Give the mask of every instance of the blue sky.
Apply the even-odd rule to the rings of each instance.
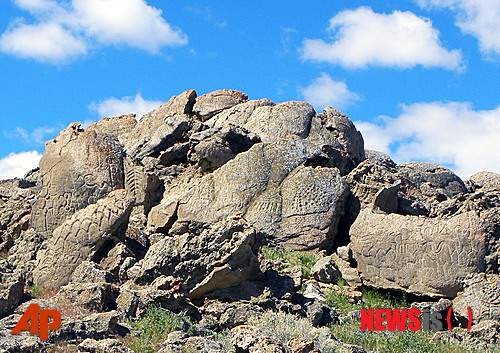
[[[444,164],[465,178],[480,170],[500,171],[500,1],[494,0],[329,1],[198,2],[135,0],[14,0],[0,2],[0,178],[19,176],[37,164],[47,140],[53,138],[72,121],[87,123],[102,117],[136,112],[138,116],[185,90],[195,88],[199,95],[221,88],[242,90],[250,99],[269,98],[277,102],[292,100],[308,100],[320,112],[327,104],[340,109],[352,119],[364,135],[366,147],[386,151],[399,163],[415,160],[427,160]]]

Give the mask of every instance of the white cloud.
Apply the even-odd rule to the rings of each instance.
[[[50,22],[31,25],[23,24],[19,23],[3,33],[0,39],[0,50],[7,53],[23,58],[29,58],[44,62],[55,62],[59,63],[64,62],[72,58],[85,54],[87,50],[87,46],[84,40],[80,37],[76,36],[70,31],[62,27],[60,24]]]
[[[465,33],[470,34],[477,38],[482,51],[488,53],[494,52],[500,55],[500,1],[496,0],[416,0],[423,7],[430,7],[432,6],[449,8],[456,12],[457,16],[456,21],[457,26]]]
[[[73,4],[76,16],[79,20],[86,34],[95,38],[100,42],[106,44],[125,44],[130,46],[147,50],[153,52],[159,51],[163,46],[182,45],[187,43],[187,39],[185,35],[178,30],[172,28],[162,17],[162,11],[150,6],[143,0],[73,0]]]
[[[99,103],[95,103],[91,104],[90,109],[96,111],[100,117],[112,117],[134,113],[138,120],[145,114],[159,107],[164,102],[149,100],[145,100],[139,92],[135,97],[125,97],[121,99],[113,98],[109,98]]]
[[[350,91],[345,82],[333,80],[328,74],[323,73],[317,78],[307,87],[299,88],[299,91],[305,100],[313,105],[317,111],[321,111],[327,106],[331,106],[338,109],[342,109],[354,101],[361,99],[357,94]]]
[[[460,70],[462,66],[462,56],[460,50],[448,50],[442,46],[439,37],[439,31],[433,27],[432,22],[428,19],[419,17],[411,12],[395,11],[391,14],[380,14],[367,7],[361,7],[355,10],[348,10],[340,12],[330,20],[328,31],[335,35],[335,40],[329,43],[321,39],[306,39],[303,43],[302,52],[302,59],[309,60],[327,62],[351,68],[365,67],[371,65],[405,68],[421,65],[425,67],[440,67],[452,70]]]
[[[63,63],[82,55],[90,49],[100,45],[124,45],[146,50],[153,53],[157,53],[165,46],[183,45],[187,43],[187,36],[180,30],[172,27],[162,16],[162,10],[150,6],[143,0],[74,0],[70,2],[47,0],[15,0],[15,4],[20,8],[29,12],[35,17],[35,23],[27,25],[25,19],[17,19],[11,22],[8,29],[3,33],[0,39],[0,50],[7,53],[23,58],[31,58],[42,62]]]
[[[26,152],[17,153],[11,153],[7,156],[1,159],[0,160],[0,180],[8,179],[16,177],[23,177],[26,173],[35,168],[38,167],[38,164],[42,156],[38,151],[30,151]]]
[[[479,171],[487,171],[500,172],[500,106],[492,110],[474,110],[471,104],[460,102],[434,102],[430,103],[419,103],[402,106],[402,114],[395,118],[381,117],[379,123],[356,122],[356,125],[363,135],[366,148],[380,150],[389,154],[399,163],[415,160],[422,160],[435,162],[451,166],[459,175],[465,178]]]

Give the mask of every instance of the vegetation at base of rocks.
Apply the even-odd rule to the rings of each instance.
[[[138,320],[129,322],[130,326],[140,333],[138,337],[132,336],[127,336],[124,340],[125,345],[137,353],[153,353],[157,351],[158,345],[167,339],[167,335],[182,328],[183,323],[186,319],[179,315],[174,314],[158,306],[151,306],[147,308],[144,317]]]
[[[48,299],[53,297],[57,294],[59,290],[57,289],[50,289],[42,287],[35,285],[31,285],[29,288],[29,293],[33,298],[42,299]]]
[[[262,253],[267,259],[272,260],[280,260],[293,266],[301,266],[304,279],[309,279],[311,270],[315,263],[319,260],[319,256],[317,253],[308,251],[294,251],[279,247],[273,247],[265,245],[261,248]]]
[[[317,328],[313,327],[312,323],[306,318],[302,318],[295,315],[282,312],[266,311],[263,315],[250,319],[249,324],[257,327],[265,334],[275,338],[286,345],[292,338],[303,339],[308,342],[314,341],[322,353],[344,352],[344,348],[337,341],[333,340],[330,332],[327,327]]]
[[[385,332],[375,332],[361,331],[360,326],[360,321],[347,316],[341,323],[333,324],[330,327],[332,334],[343,342],[349,344],[361,346],[365,349],[383,353],[401,353],[405,352],[432,353],[447,353],[452,352],[456,353],[475,352],[479,353],[482,350],[469,349],[450,342],[446,340],[432,340],[434,332],[421,331]],[[353,311],[371,308],[408,308],[410,305],[403,292],[402,298],[397,298],[388,294],[383,294],[375,290],[367,290],[363,292],[362,302],[355,304],[351,303],[346,295],[332,290],[327,293],[327,298],[325,304],[332,308],[340,310],[343,315],[347,315]],[[487,352],[498,352],[492,349]]]

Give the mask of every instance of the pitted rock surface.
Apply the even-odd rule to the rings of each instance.
[[[116,136],[88,130],[81,129],[79,124],[73,123],[54,140],[47,142],[45,151],[40,162],[40,171],[42,175],[42,190],[33,208],[31,222],[34,229],[46,236],[50,236],[54,230],[73,214],[104,197],[113,190],[123,188],[123,154],[122,147]]]
[[[128,155],[132,158],[140,158],[145,156],[158,155],[161,150],[172,145],[183,137],[184,132],[190,128],[192,110],[196,97],[196,92],[193,90],[188,90],[177,96],[175,96],[155,110],[143,116],[127,137],[127,141],[125,147]]]
[[[95,204],[91,205],[75,214],[55,230],[52,238],[47,241],[44,249],[39,251],[37,255],[37,262],[34,272],[34,281],[36,285],[49,288],[56,288],[68,283],[73,272],[83,261],[91,259],[106,241],[117,234],[127,222],[132,206],[133,200],[125,190],[115,190],[105,198],[100,200]]]
[[[363,209],[350,229],[351,248],[364,284],[368,284],[381,288],[401,290],[420,295],[454,297],[461,289],[461,281],[470,273],[478,273],[484,271],[486,250],[481,220],[474,211],[461,214],[448,219],[431,219],[413,216],[403,216],[395,214],[387,215],[373,212],[371,208]]]
[[[224,110],[232,107],[240,103],[244,102],[248,100],[248,96],[241,92],[233,90],[218,90],[206,94],[199,97],[194,105],[193,110],[196,114],[202,121],[206,121],[216,114]]]
[[[494,320],[498,322],[500,319],[500,279],[498,275],[472,274],[463,281],[464,285],[464,290],[453,301],[453,308],[457,315],[466,319],[469,317],[467,308],[470,307],[472,312],[472,319],[474,324],[486,320]]]
[[[258,274],[259,265],[256,255],[261,242],[259,235],[249,224],[242,219],[237,217],[224,220],[205,229],[195,230],[187,229],[180,234],[165,237],[150,247],[142,263],[141,274],[138,278],[139,282],[149,281],[165,273],[178,279],[184,284],[189,296],[195,298],[215,289],[234,286],[245,280],[253,278]]]
[[[160,205],[151,210],[153,214],[164,213],[166,209],[172,209],[176,214],[177,219],[172,228],[180,227],[188,222],[215,223],[239,211],[259,231],[264,231],[268,236],[295,248],[313,248],[330,246],[335,236],[336,225],[343,211],[343,205],[347,197],[348,189],[336,168],[304,167],[307,162],[322,154],[321,150],[299,137],[287,138],[271,144],[256,144],[249,151],[240,154],[212,173],[192,182],[176,192],[169,192]],[[157,226],[149,222],[151,227]],[[177,208],[171,207],[178,204]]]

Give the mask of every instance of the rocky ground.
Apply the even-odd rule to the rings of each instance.
[[[498,350],[500,323],[499,255],[500,251],[500,174],[481,172],[464,181],[442,165],[420,162],[397,165],[384,153],[364,149],[363,139],[349,118],[331,107],[319,114],[306,102],[274,103],[268,99],[250,100],[242,92],[221,90],[198,97],[194,89],[180,94],[138,120],[133,115],[102,119],[84,129],[75,122],[47,144],[39,167],[21,179],[0,181],[0,352],[288,352],[441,351]],[[455,330],[432,333],[362,333],[359,328],[359,309],[373,307],[412,306],[444,313],[452,306]],[[12,336],[10,332],[30,303],[61,311],[62,327],[49,333],[48,342],[26,332]],[[467,325],[467,307],[472,309],[473,325],[470,333],[459,326]]]

